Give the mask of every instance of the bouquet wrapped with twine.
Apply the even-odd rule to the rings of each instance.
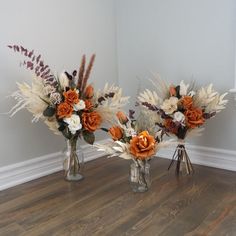
[[[224,99],[227,93],[221,94],[213,89],[212,83],[204,87],[196,88],[192,82],[192,84],[188,84],[183,81],[176,85],[172,84],[169,84],[157,77],[151,81],[155,88],[154,92],[147,89],[139,94],[138,99],[138,104],[141,106],[154,113],[159,117],[159,121],[157,123],[158,127],[167,135],[173,135],[177,137],[179,143],[175,151],[171,162],[169,168],[172,166],[175,160],[177,161],[176,168],[176,173],[179,174],[183,164],[185,167],[187,174],[193,173],[193,168],[191,162],[184,145],[186,137],[190,135],[199,135],[203,129],[201,128],[207,120],[213,117],[218,113],[225,108],[228,101]]]

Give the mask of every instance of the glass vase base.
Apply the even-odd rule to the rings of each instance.
[[[64,150],[64,155],[65,155],[63,163],[64,175],[64,179],[67,181],[79,181],[83,179],[84,178],[81,174],[84,161],[84,157],[83,152],[80,148],[77,147],[77,137],[75,137],[68,140],[67,141],[67,147],[65,151]]]
[[[131,183],[131,188],[133,192],[140,193],[148,191],[148,187],[146,186],[141,186],[137,184],[138,185],[132,184]]]
[[[77,173],[78,174],[65,176],[65,180],[70,181],[80,181],[84,179],[84,178],[81,174]]]
[[[144,161],[137,161],[136,163],[132,163],[130,166],[130,185],[133,192],[140,193],[148,191],[149,188],[151,184],[149,171],[150,169],[150,164]]]

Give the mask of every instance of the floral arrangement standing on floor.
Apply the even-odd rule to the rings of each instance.
[[[54,133],[63,135],[68,140],[70,147],[70,157],[67,161],[66,166],[66,177],[75,179],[79,169],[79,163],[76,157],[76,146],[78,138],[82,137],[88,144],[93,144],[95,140],[94,132],[101,127],[102,122],[111,122],[116,114],[128,101],[128,97],[122,97],[122,90],[118,87],[105,85],[103,90],[94,91],[94,88],[88,81],[95,58],[95,55],[92,56],[86,69],[86,58],[83,54],[79,70],[75,70],[71,73],[65,71],[58,76],[53,75],[49,66],[45,64],[40,55],[35,55],[34,50],[30,51],[21,46],[15,45],[9,45],[8,47],[21,54],[27,59],[21,64],[28,69],[34,72],[35,76],[32,81],[32,85],[25,83],[17,83],[19,89],[11,95],[17,102],[10,112],[12,116],[21,109],[25,108],[33,114],[33,123],[41,119]]]
[[[117,124],[108,129],[102,128],[105,131],[109,133],[112,139],[108,144],[104,145],[97,144],[95,145],[99,150],[109,154],[109,157],[117,156],[129,160],[133,160],[131,167],[130,179],[132,187],[134,191],[139,192],[147,191],[150,184],[149,177],[149,160],[155,156],[157,151],[162,147],[166,146],[171,142],[162,142],[160,139],[160,132],[156,134],[154,129],[152,129],[153,125],[153,117],[147,116],[143,111],[136,121],[131,110],[129,118],[121,111],[117,113]]]
[[[221,95],[213,89],[213,85],[211,84],[205,87],[201,87],[200,89],[195,89],[193,85],[187,84],[181,81],[179,85],[168,85],[158,77],[154,80],[152,82],[156,89],[156,91],[151,91],[147,89],[138,95],[138,103],[149,110],[155,112],[160,118],[158,124],[164,133],[174,135],[179,139],[179,144],[175,152],[169,168],[173,165],[175,159],[177,159],[176,173],[179,174],[181,166],[181,161],[186,166],[187,175],[194,171],[193,170],[189,157],[185,149],[184,141],[187,136],[191,134],[198,134],[203,129],[199,129],[207,120],[213,117],[224,108],[227,102],[224,98],[227,93]]]

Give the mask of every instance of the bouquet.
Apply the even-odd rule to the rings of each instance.
[[[66,71],[62,72],[59,76],[52,74],[50,67],[43,61],[41,55],[35,55],[34,50],[30,51],[22,46],[14,45],[8,47],[21,54],[27,59],[20,64],[35,73],[31,85],[24,83],[17,83],[19,89],[11,95],[17,102],[10,112],[12,116],[21,109],[25,108],[34,115],[32,122],[41,120],[56,134],[62,134],[68,141],[70,152],[69,158],[65,161],[65,175],[67,179],[76,179],[78,174],[79,164],[76,152],[76,147],[78,138],[83,138],[88,144],[93,144],[95,140],[94,132],[100,128],[103,122],[112,122],[115,115],[128,101],[128,97],[123,97],[121,89],[113,85],[109,87],[107,83],[103,90],[99,90],[95,92],[93,85],[87,83],[93,66],[95,55],[92,55],[86,68],[86,57],[83,55],[79,69],[69,73]]]
[[[159,119],[158,125],[164,133],[177,136],[179,143],[176,149],[169,167],[168,170],[171,167],[175,160],[177,160],[176,173],[179,174],[181,168],[181,161],[185,165],[187,174],[193,173],[193,168],[188,155],[185,149],[184,141],[187,136],[191,134],[199,134],[203,130],[199,128],[206,123],[207,120],[213,117],[224,108],[227,103],[224,99],[227,93],[221,95],[213,89],[213,85],[211,84],[205,87],[195,88],[193,84],[187,84],[182,80],[179,85],[168,85],[158,77],[152,82],[156,89],[156,91],[151,91],[147,89],[143,92],[139,94],[138,103],[149,110],[154,112],[158,115]]]
[[[147,191],[150,185],[149,172],[150,164],[149,166],[149,161],[155,156],[157,151],[162,147],[166,146],[171,142],[165,142],[161,141],[161,132],[156,132],[153,128],[155,117],[151,116],[147,116],[148,113],[142,112],[136,121],[133,116],[133,112],[131,110],[129,118],[121,111],[117,113],[117,124],[109,128],[110,129],[102,128],[105,131],[109,133],[112,139],[110,142],[105,145],[101,145],[99,144],[95,145],[99,151],[103,151],[109,155],[109,157],[117,156],[124,159],[133,161],[133,164],[131,164],[130,179],[132,189],[136,192],[142,192]]]

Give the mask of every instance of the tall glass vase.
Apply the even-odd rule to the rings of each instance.
[[[67,140],[67,145],[65,153],[64,168],[64,176],[65,180],[70,181],[78,181],[83,179],[84,178],[81,174],[81,168],[84,162],[84,158],[83,153],[81,149],[77,148],[77,142],[78,138],[72,138]]]
[[[150,164],[146,161],[136,161],[130,165],[130,183],[131,187],[134,192],[145,192],[149,189],[151,184],[150,177]]]
[[[185,147],[185,143],[184,140],[179,140],[179,143],[176,148],[174,153],[170,164],[168,168],[168,171],[174,163],[176,160],[176,175],[182,174],[183,175],[189,175],[194,173],[194,170],[187,152]]]

